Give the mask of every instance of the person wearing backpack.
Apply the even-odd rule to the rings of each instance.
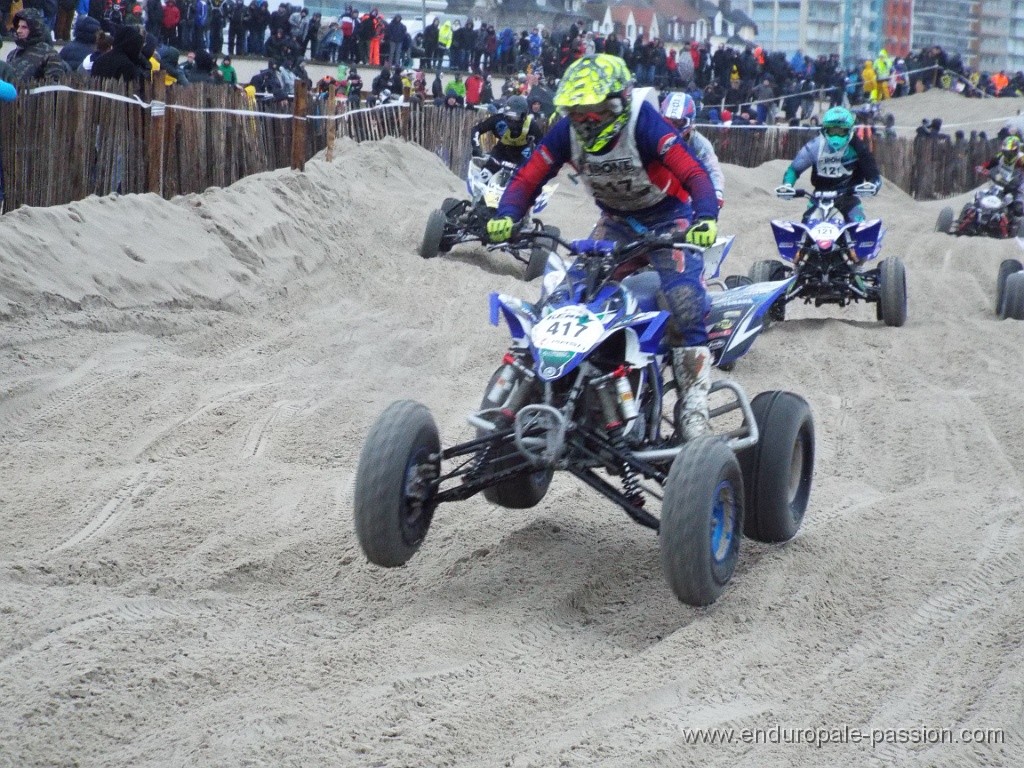
[[[228,30],[227,49],[229,56],[245,55],[248,51],[246,40],[247,31],[249,24],[249,9],[244,0],[228,0],[231,4],[228,16],[229,25]]]
[[[210,52],[216,57],[221,55],[224,45],[224,37],[225,15],[230,10],[230,0],[209,0],[209,22],[208,26],[209,48]]]
[[[198,50],[209,50],[210,4],[208,0],[195,0],[194,9],[193,25],[194,29],[194,47]]]

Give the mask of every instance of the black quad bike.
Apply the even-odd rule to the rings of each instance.
[[[1022,175],[1020,170],[1000,165],[990,171],[978,170],[989,177],[991,183],[978,190],[972,199],[965,204],[955,222],[953,208],[945,206],[939,213],[936,224],[936,231],[957,235],[975,236],[979,235],[1000,238],[1024,236],[1024,219],[1014,213],[1013,205]]]
[[[543,273],[549,251],[556,246],[550,237],[534,239],[530,248],[524,248],[521,242],[490,243],[486,225],[493,218],[502,195],[517,167],[514,163],[498,163],[497,171],[489,167],[487,158],[473,157],[470,164],[467,179],[468,199],[446,198],[439,209],[432,212],[428,218],[419,252],[422,257],[428,259],[449,251],[458,244],[469,242],[481,242],[489,251],[498,250],[508,253],[526,265],[524,279],[529,282]],[[551,184],[545,186],[531,210],[521,223],[521,229],[557,237],[560,233],[558,228],[545,226],[534,217],[545,208],[551,195],[559,185]]]

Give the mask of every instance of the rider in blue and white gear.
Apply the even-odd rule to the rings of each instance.
[[[710,177],[676,132],[661,116],[656,105],[634,95],[632,77],[623,59],[603,53],[578,58],[564,73],[553,102],[561,114],[527,162],[515,172],[487,229],[493,243],[508,239],[515,223],[523,218],[543,188],[567,163],[575,168],[602,213],[590,237],[625,242],[635,239],[639,232],[678,233],[682,239],[702,249],[716,241],[718,206]],[[647,259],[660,276],[661,288],[684,344],[672,348],[673,373],[682,399],[681,427],[686,441],[708,433],[711,352],[704,318],[711,305],[703,281],[703,259],[700,250],[665,248],[650,253]]]
[[[667,95],[660,106],[662,116],[675,127],[689,147],[692,153],[705,167],[712,181],[719,206],[724,205],[724,195],[725,179],[712,143],[694,128],[697,110],[695,102],[689,94],[681,92],[672,92]]]
[[[836,201],[836,206],[844,215],[848,221],[864,221],[865,216],[860,199],[854,192],[855,187],[866,182],[874,184],[877,191],[882,182],[876,161],[868,146],[854,135],[855,118],[849,110],[843,107],[833,107],[826,112],[822,121],[822,131],[800,149],[785,173],[783,181],[784,186],[791,187],[805,170],[812,169],[811,182],[816,190],[837,191],[843,194]]]

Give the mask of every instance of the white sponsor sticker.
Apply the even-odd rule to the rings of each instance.
[[[578,353],[586,352],[598,342],[604,333],[604,327],[598,318],[583,306],[570,306],[558,310],[547,316],[532,329],[531,336],[533,343],[538,349]]]

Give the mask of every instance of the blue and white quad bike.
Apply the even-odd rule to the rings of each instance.
[[[824,304],[837,304],[841,307],[860,301],[876,303],[876,317],[889,326],[901,327],[907,320],[907,302],[905,268],[900,257],[890,257],[877,262],[877,266],[871,266],[879,254],[885,231],[879,219],[848,223],[837,205],[839,194],[831,191],[809,191],[784,185],[775,190],[777,196],[783,199],[806,197],[812,201],[801,221],[772,220],[771,225],[779,252],[784,261],[766,260],[754,262],[748,275],[756,283],[786,283],[785,290],[769,311],[769,320],[785,320],[785,304],[799,298],[818,307]],[[872,183],[856,186],[855,194],[864,197],[875,195],[876,189]]]
[[[524,280],[531,281],[543,273],[549,248],[553,247],[553,242],[548,239],[537,239],[533,248],[527,249],[510,242],[495,244],[490,242],[486,229],[487,224],[493,217],[504,191],[517,167],[514,163],[500,163],[500,167],[493,171],[487,167],[488,159],[475,157],[470,162],[466,182],[469,199],[446,198],[439,209],[430,213],[420,248],[422,258],[430,258],[449,251],[458,244],[477,241],[489,250],[505,251],[526,265]],[[558,235],[560,231],[555,227],[545,227],[535,217],[545,209],[558,184],[548,183],[543,189],[522,223],[523,230]]]
[[[623,508],[632,520],[659,532],[662,570],[676,597],[697,607],[714,603],[733,575],[743,534],[760,542],[785,542],[797,534],[809,502],[815,454],[814,424],[807,402],[786,391],[763,392],[750,401],[739,383],[725,378],[712,382],[711,435],[688,443],[682,440],[680,397],[672,377],[666,336],[671,314],[659,308],[657,274],[648,271],[617,279],[616,269],[656,248],[694,249],[672,237],[647,234],[629,244],[555,239],[576,258],[570,263],[553,253],[544,276],[542,294],[536,304],[500,293],[491,294],[491,322],[497,326],[503,318],[512,335],[511,346],[485,388],[480,409],[468,416],[476,437],[443,449],[435,421],[425,406],[410,400],[395,402],[377,419],[362,449],[355,482],[354,515],[356,535],[369,562],[386,567],[402,566],[418,551],[440,503],[468,498],[482,491],[489,502],[510,509],[531,508],[543,500],[556,470],[566,471]],[[748,285],[714,293],[708,328],[722,330],[714,354],[718,366],[732,362],[751,348],[768,308],[784,288]],[[652,499],[661,501],[660,519],[650,508]]]

